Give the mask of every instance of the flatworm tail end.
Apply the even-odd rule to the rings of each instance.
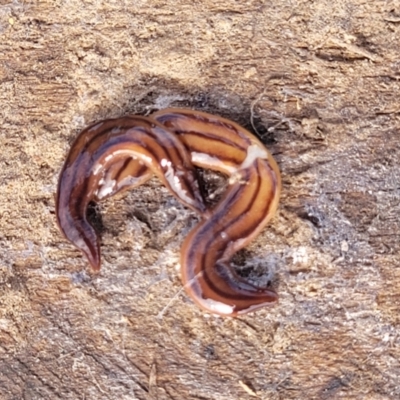
[[[95,230],[89,222],[86,215],[87,211],[87,204],[76,204],[77,207],[73,207],[75,202],[68,203],[70,196],[68,191],[59,187],[56,203],[56,210],[57,222],[61,231],[66,238],[85,255],[94,271],[99,271],[101,262],[99,238]]]
[[[183,243],[181,255],[182,279],[186,290],[190,297],[200,306],[211,313],[226,316],[235,316],[252,311],[277,301],[277,294],[271,288],[260,288],[247,281],[238,275],[230,265],[230,260],[234,253],[244,247],[263,229],[275,210],[279,193],[278,186],[279,180],[267,160],[256,159],[250,167],[240,172],[240,178],[231,184],[224,196],[213,211],[212,216],[195,227]]]

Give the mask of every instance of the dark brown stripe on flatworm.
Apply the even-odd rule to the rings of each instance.
[[[120,169],[117,173],[114,178],[116,181],[118,183],[122,174],[132,161],[135,161],[139,163],[139,159],[130,157],[126,159],[124,163],[121,167]],[[149,169],[146,165],[142,164],[141,163],[140,167],[137,172],[137,176],[135,177],[139,177],[141,176]]]
[[[260,185],[261,185],[261,179],[258,179],[257,186],[251,198],[247,201],[246,208],[242,213],[242,214],[229,221],[229,223],[219,227],[219,230],[212,235],[210,235],[208,240],[202,243],[201,266],[203,273],[204,278],[208,283],[212,285],[208,275],[208,269],[206,265],[205,260],[206,256],[205,249],[209,248],[210,246],[221,233],[229,229],[239,221],[246,217],[247,213],[251,208],[254,198],[257,197]],[[246,189],[244,184],[235,194],[235,197],[229,199],[231,204],[237,201],[236,198],[243,196],[243,192]],[[218,214],[214,215],[216,220],[226,215],[229,210],[229,205],[226,205],[225,210],[221,210]],[[249,235],[254,229],[252,225],[250,228],[245,231],[246,232],[241,231],[240,236],[245,237]],[[203,237],[207,235],[207,229],[201,229],[197,235],[201,241]],[[225,250],[228,244],[222,242],[221,247]],[[203,227],[205,228],[212,222],[210,221]],[[203,235],[199,234],[203,230]],[[232,269],[233,274],[235,274],[234,270]],[[217,262],[219,260],[214,260]],[[221,205],[223,204],[221,201]]]
[[[241,146],[234,142],[228,139],[219,137],[216,135],[210,132],[190,131],[175,129],[173,129],[175,134],[179,136],[192,135],[198,136],[205,140],[215,141],[217,143],[219,142],[235,148],[238,148],[243,151],[246,151],[248,145],[244,146]]]

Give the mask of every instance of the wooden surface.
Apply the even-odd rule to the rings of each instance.
[[[0,399],[136,399],[235,400],[266,399],[400,399],[400,267],[400,146],[399,142],[400,112],[400,7],[397,1],[327,0],[306,1],[216,0],[192,1],[60,0],[0,1],[0,371]],[[202,313],[182,292],[179,274],[179,248],[186,234],[196,222],[196,216],[178,203],[156,179],[143,187],[100,204],[103,265],[100,275],[92,275],[82,255],[59,234],[54,215],[54,195],[59,172],[71,142],[81,129],[95,120],[132,113],[146,113],[172,105],[208,111],[230,118],[259,133],[276,158],[282,171],[283,189],[280,211],[260,237],[237,258],[238,268],[251,275],[272,276],[280,297],[279,305],[236,319],[223,319]],[[221,178],[205,173],[208,190],[218,190]]]

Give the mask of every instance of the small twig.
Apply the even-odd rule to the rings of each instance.
[[[245,392],[254,397],[259,397],[259,396],[251,387],[241,380],[238,381],[239,384]]]
[[[152,400],[157,400],[157,373],[156,364],[154,360],[151,366],[149,377],[149,393],[151,397]]]

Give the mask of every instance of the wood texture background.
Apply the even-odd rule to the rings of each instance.
[[[328,0],[305,1],[219,0],[86,0],[0,0],[0,399],[140,399],[239,400],[258,399],[400,399],[400,267],[400,137],[400,9],[398,1]],[[272,278],[281,298],[278,305],[238,319],[224,319],[204,314],[182,293],[179,275],[179,248],[185,235],[196,222],[196,216],[180,205],[156,179],[138,189],[101,204],[103,266],[100,275],[92,275],[84,258],[59,234],[54,215],[54,195],[59,172],[71,142],[81,129],[95,120],[132,113],[146,113],[172,105],[208,111],[230,118],[259,133],[276,158],[282,170],[283,192],[279,212],[261,236],[235,260],[244,274]],[[221,177],[204,173],[208,190],[219,190]]]

